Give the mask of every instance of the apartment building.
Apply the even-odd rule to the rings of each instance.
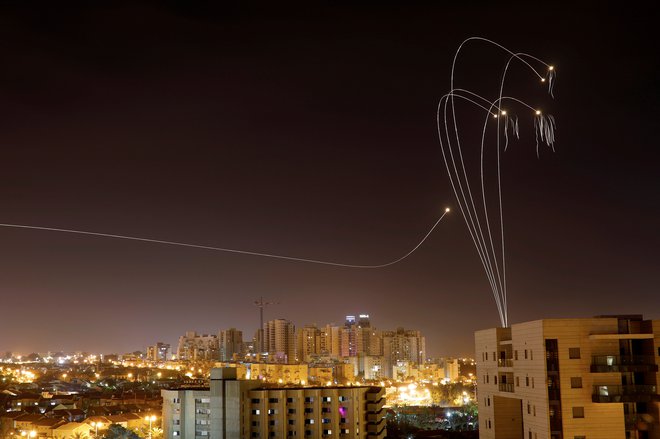
[[[236,438],[287,438],[296,437],[313,439],[338,437],[343,438],[384,438],[386,434],[384,415],[385,393],[383,388],[367,386],[337,387],[264,387],[262,382],[251,380],[236,380],[236,369],[230,368],[212,369],[210,387],[205,389],[188,389],[162,390],[163,402],[163,432],[165,438],[176,439],[211,438],[215,439]]]
[[[644,320],[640,314],[579,319],[547,319],[515,324],[508,328],[494,328],[475,332],[477,367],[480,438],[535,439],[572,439],[599,438],[660,439],[658,383],[660,356],[660,320]]]

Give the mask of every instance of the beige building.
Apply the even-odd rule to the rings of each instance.
[[[508,328],[494,328],[475,332],[477,365],[480,438],[536,439],[635,438],[660,439],[658,391],[660,352],[660,321],[643,320],[639,315],[627,316],[609,316],[581,319],[551,319],[515,324]]]
[[[295,325],[288,320],[282,319],[276,319],[266,322],[264,330],[264,347],[268,354],[269,362],[292,363],[296,361],[296,350]]]
[[[242,331],[235,328],[231,328],[220,331],[218,335],[219,342],[220,358],[221,361],[228,361],[242,357],[245,352],[243,341]]]
[[[213,334],[199,334],[194,331],[189,331],[179,338],[177,353],[177,360],[182,361],[219,360],[219,346],[218,337]]]
[[[190,439],[207,437],[212,439],[239,438],[286,438],[293,437],[316,438],[336,437],[348,438],[385,438],[384,389],[377,387],[283,387],[265,388],[261,382],[254,380],[236,380],[235,368],[212,369],[209,389],[190,389],[162,390],[163,404],[163,427],[164,437],[170,439]]]
[[[383,372],[382,375],[387,378],[397,378],[394,374],[394,368],[400,362],[407,362],[418,365],[423,365],[426,358],[425,339],[418,330],[406,330],[403,328],[398,328],[393,331],[382,331]]]

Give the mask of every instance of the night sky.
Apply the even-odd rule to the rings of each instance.
[[[599,3],[562,7],[546,2],[456,5],[405,2],[292,6],[205,2],[125,2],[38,3],[15,1],[0,5],[0,222],[95,231],[359,264],[378,264],[397,258],[414,246],[447,206],[455,207],[436,134],[435,113],[438,98],[449,89],[449,71],[453,52],[463,39],[475,35],[491,38],[516,51],[526,51],[556,65],[558,76],[554,102],[544,93],[530,93],[527,100],[548,107],[558,120],[556,153],[544,149],[537,160],[531,126],[521,126],[521,141],[512,143],[504,158],[503,179],[511,323],[555,317],[584,317],[612,313],[644,313],[647,318],[660,318],[660,190],[658,126],[660,122],[659,39],[651,35],[659,18],[650,11],[606,7]],[[250,339],[258,325],[258,311],[252,302],[261,296],[280,303],[267,309],[265,318],[287,318],[297,324],[342,322],[346,314],[368,313],[378,328],[404,327],[423,331],[430,355],[471,355],[474,331],[500,324],[489,287],[462,218],[456,212],[446,218],[419,251],[400,264],[380,270],[354,270],[134,242],[27,230],[0,229],[0,350],[24,352],[54,350],[131,351],[161,341],[174,343],[185,330],[212,332],[234,326]],[[461,81],[486,93],[495,93],[503,61],[483,46],[474,46],[462,64]]]

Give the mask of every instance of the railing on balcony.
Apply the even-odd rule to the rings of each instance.
[[[513,393],[514,391],[514,387],[513,383],[500,383],[499,386],[499,390],[505,392],[509,392]]]
[[[649,402],[658,398],[657,389],[655,385],[597,385],[593,387],[592,401],[600,403],[625,402]]]
[[[498,367],[513,367],[513,359],[511,358],[508,358],[504,359],[498,359]]]
[[[600,372],[658,372],[658,367],[653,356],[642,356],[638,355],[630,356],[608,355],[592,357],[591,372],[597,373]]]

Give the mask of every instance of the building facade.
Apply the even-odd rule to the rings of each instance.
[[[245,352],[243,341],[242,331],[235,328],[232,328],[220,331],[218,337],[220,361],[229,361],[235,358],[233,356],[241,357]]]
[[[219,360],[219,350],[218,337],[213,334],[199,334],[194,331],[189,331],[179,338],[177,353],[177,359],[185,361],[214,360]]]
[[[295,325],[288,320],[282,319],[276,319],[267,322],[264,329],[265,345],[265,349],[268,353],[269,362],[292,363],[296,361],[296,350]]]
[[[539,439],[628,438],[660,439],[658,383],[660,356],[660,321],[643,320],[639,315],[627,316],[607,316],[584,319],[549,319],[516,324],[508,328],[495,328],[475,332],[477,368],[480,438]]]
[[[382,438],[386,437],[385,420],[385,396],[384,389],[377,387],[306,387],[266,388],[261,382],[253,380],[237,380],[235,368],[212,369],[210,387],[205,389],[190,389],[162,390],[163,404],[163,437],[170,439],[192,439],[205,437],[214,439],[239,438],[284,438],[299,437],[316,439],[336,436],[344,438]]]

